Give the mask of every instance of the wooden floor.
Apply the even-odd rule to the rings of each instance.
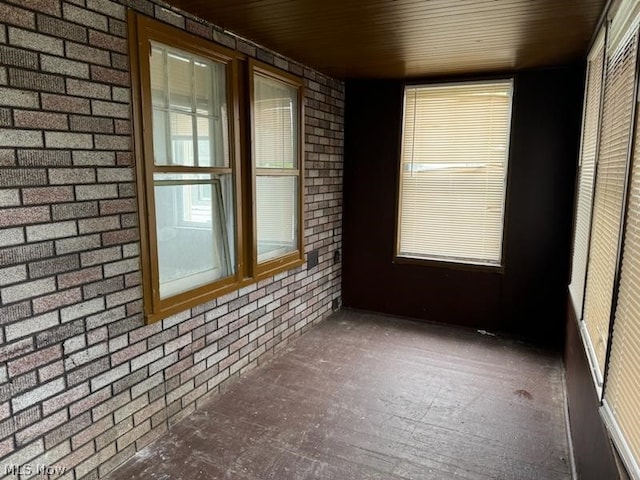
[[[565,427],[562,365],[559,358],[523,344],[474,332],[343,310],[298,339],[293,345],[265,366],[255,369],[202,409],[177,425],[167,434],[110,475],[111,480],[185,479],[279,480],[326,479],[338,480],[459,479],[567,480],[571,478]]]

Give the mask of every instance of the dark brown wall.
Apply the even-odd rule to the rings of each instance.
[[[585,351],[579,333],[573,307],[569,303],[567,318],[567,336],[565,350],[566,383],[572,439],[574,448],[574,457],[579,480],[590,480],[615,479],[619,478],[614,455],[608,435],[598,411],[599,403]]]
[[[346,86],[344,255],[343,272],[343,300],[345,306],[429,320],[507,332],[540,341],[552,340],[561,346],[564,334],[564,309],[568,270],[576,163],[582,105],[583,73],[582,65],[516,74],[508,187],[504,267],[503,273],[463,270],[433,266],[398,264],[392,263],[403,84],[397,81],[351,81]]]

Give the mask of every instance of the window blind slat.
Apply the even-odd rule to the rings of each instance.
[[[398,252],[400,256],[438,258],[447,258],[452,260],[499,264],[501,259],[504,201],[509,136],[512,84],[510,80],[483,84],[475,83],[452,85],[407,87],[405,94],[405,111],[402,146]]]
[[[602,379],[606,356],[617,259],[618,254],[617,249],[623,207],[630,134],[632,123],[637,52],[637,27],[635,33],[626,36],[625,40],[607,60],[604,100],[593,207],[592,226],[585,295],[584,314],[585,327],[593,348],[592,357]]]

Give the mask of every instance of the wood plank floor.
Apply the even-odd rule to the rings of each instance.
[[[283,480],[322,479],[333,480],[460,479],[567,480],[571,478],[565,427],[562,364],[558,357],[518,342],[479,334],[473,331],[427,324],[359,312],[341,311],[310,331],[268,364],[252,371],[226,391],[110,475],[108,479],[184,479]]]

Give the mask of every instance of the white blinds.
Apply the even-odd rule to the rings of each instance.
[[[640,459],[640,154],[637,143],[633,162],[631,188],[625,232],[621,277],[608,370],[608,374],[604,400],[609,413],[617,425],[626,443],[627,449],[621,448],[624,454],[632,453],[627,460],[635,464],[635,472],[640,472],[638,468],[638,459]],[[636,143],[639,139],[640,132],[636,128]]]
[[[496,82],[407,87],[405,93],[403,147],[401,160],[398,255],[410,257],[423,257],[470,263],[500,264],[501,258],[503,222],[511,108],[512,80]]]
[[[581,320],[584,292],[592,207],[594,178],[601,106],[601,98],[605,53],[604,42],[605,32],[603,28],[588,58],[581,148],[578,182],[578,193],[576,205],[576,214],[572,264],[572,274],[569,289],[577,317]]]
[[[628,158],[630,130],[632,126],[637,50],[637,27],[632,34],[626,36],[617,49],[607,60],[607,67],[599,153],[598,157],[588,269],[585,295],[584,320],[592,350],[592,356],[600,378],[603,376],[606,354],[616,267],[617,262],[619,233],[622,215]]]

